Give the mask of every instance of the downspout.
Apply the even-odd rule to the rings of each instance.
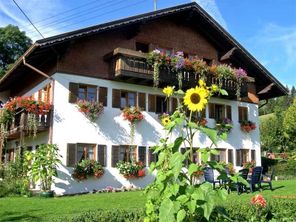
[[[259,106],[259,109],[263,107],[268,104],[268,101],[270,100],[265,100],[265,102]]]
[[[23,64],[39,74],[45,77],[50,80],[51,80],[51,97],[52,103],[54,100],[54,90],[55,82],[54,78],[53,78],[47,74],[43,72],[35,67],[31,65],[26,62],[26,58],[27,54],[25,53],[22,58]],[[54,115],[53,109],[50,116],[49,137],[48,140],[49,145],[50,144],[52,143],[53,139],[53,113]]]

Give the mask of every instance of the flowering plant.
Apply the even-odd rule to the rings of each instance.
[[[141,162],[128,162],[120,161],[116,164],[116,167],[119,171],[120,175],[121,174],[126,178],[136,178],[143,177],[145,176],[145,172],[143,163]]]
[[[216,129],[221,133],[229,133],[230,131],[233,127],[232,121],[228,118],[225,118],[216,122]]]
[[[256,124],[254,122],[247,120],[242,121],[240,124],[242,132],[243,131],[247,133],[249,133],[251,131],[256,129]]]
[[[158,116],[161,121],[162,125],[164,126],[168,125],[171,121],[170,119],[170,115],[166,113],[163,113]]]
[[[103,113],[104,107],[102,103],[94,101],[80,100],[79,99],[76,103],[80,112],[82,112],[91,122],[95,122],[99,116],[99,115]]]
[[[74,170],[72,175],[74,179],[82,180],[92,176],[96,178],[100,178],[104,173],[104,169],[103,168],[97,161],[93,160],[82,160],[81,162],[75,165]]]
[[[248,161],[244,163],[243,164],[243,168],[247,169],[251,169],[255,167],[256,166],[256,162],[253,160],[249,161]]]
[[[206,118],[198,118],[197,122],[199,126],[205,127],[208,122]]]
[[[128,107],[124,108],[122,112],[123,112],[123,116],[124,120],[128,120],[131,123],[138,122],[142,120],[143,118],[144,120],[144,115],[143,115],[138,107],[131,106],[133,107]]]

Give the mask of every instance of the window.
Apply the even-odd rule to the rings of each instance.
[[[226,149],[217,149],[220,153],[216,155],[211,154],[211,161],[224,162],[226,162]]]
[[[239,117],[239,122],[243,121],[248,120],[248,107],[238,107]]]
[[[102,166],[106,166],[106,145],[102,145],[90,144],[85,144],[80,143],[76,144],[67,144],[67,161],[66,165],[71,167],[85,159],[94,160],[98,161]]]
[[[78,99],[86,100],[91,101],[97,101],[101,102],[104,106],[107,106],[107,97],[108,89],[105,87],[98,87],[94,85],[90,85],[84,84],[74,83],[70,82],[69,85],[69,92],[70,90],[69,97],[69,102],[72,103],[76,103]]]
[[[251,150],[251,160],[256,161],[256,151],[255,150]]]
[[[240,150],[236,150],[236,166],[242,166],[243,164],[244,163],[249,161],[249,150],[247,149],[242,149]]]
[[[138,161],[142,162],[144,165],[145,167],[146,165],[146,147],[144,146],[139,146],[138,149]]]
[[[132,156],[136,159],[136,149],[131,149],[133,148],[129,145],[119,145],[117,146],[112,146],[112,167],[116,167],[117,162],[122,161],[130,161]],[[132,150],[133,150],[135,151],[132,154]]]
[[[150,112],[161,113],[165,113],[169,112],[169,100],[165,98],[167,97],[162,96],[154,95],[149,94],[148,98],[149,102],[148,107],[149,105],[148,110]]]
[[[124,91],[124,90],[113,89],[112,94],[113,99],[112,102],[112,107],[115,108],[123,108],[132,106],[136,106],[136,99],[137,97],[135,92]]]
[[[233,150],[232,149],[228,149],[228,163],[232,163],[233,165]]]
[[[148,53],[149,51],[149,44],[138,42],[136,42],[136,51],[139,51],[144,53]]]
[[[209,108],[209,118],[215,119],[216,121],[220,121],[224,119],[225,118],[232,119],[232,114],[231,107],[232,106],[219,104],[209,103],[208,110]]]
[[[153,150],[150,148],[149,147],[148,154],[148,165],[149,165],[153,162],[157,162],[158,160],[158,155],[153,153],[155,151]]]
[[[78,98],[82,100],[95,101],[96,101],[97,92],[97,88],[96,86],[86,85],[79,84],[78,93]]]

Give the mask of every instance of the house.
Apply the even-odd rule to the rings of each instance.
[[[136,127],[134,142],[137,158],[147,165],[156,158],[150,149],[164,134],[158,115],[164,112],[170,112],[175,106],[174,98],[166,101],[160,88],[153,87],[153,71],[145,61],[146,53],[157,48],[168,55],[174,51],[183,51],[187,57],[196,56],[210,64],[229,64],[237,68],[241,67],[248,72],[249,80],[242,86],[239,100],[235,95],[237,88],[233,83],[223,83],[230,95],[213,97],[208,105],[204,114],[209,127],[214,127],[216,120],[227,117],[233,121],[233,127],[226,142],[220,141],[217,148],[221,154],[210,158],[233,163],[238,170],[243,162],[254,160],[257,165],[261,165],[260,150],[260,139],[258,127],[249,133],[242,132],[239,121],[250,120],[258,126],[258,105],[259,101],[287,94],[282,84],[273,76],[225,30],[196,3],[182,5],[111,22],[70,32],[37,41],[16,63],[0,81],[0,100],[7,101],[10,97],[21,96],[28,96],[37,100],[49,102],[54,106],[51,112],[40,114],[36,137],[28,136],[21,125],[22,113],[18,114],[8,132],[8,138],[3,159],[12,161],[21,144],[32,150],[37,149],[39,144],[52,143],[59,145],[62,164],[59,168],[58,177],[55,181],[54,189],[57,194],[85,192],[104,188],[108,186],[117,187],[133,185],[143,187],[153,180],[153,174],[137,179],[125,179],[114,167],[119,160],[123,160],[130,142],[128,121],[123,120],[121,108],[128,106],[140,106],[145,117]],[[105,168],[105,175],[99,179],[89,179],[79,183],[71,177],[73,166],[82,157],[98,160]],[[94,100],[102,102],[104,110],[95,123],[90,122],[77,108],[76,103],[77,99]],[[207,147],[210,141],[201,135],[196,138],[196,147]],[[183,79],[185,88],[196,82]],[[165,86],[172,83],[164,78],[160,85]],[[20,141],[21,134],[25,137]],[[166,76],[172,74],[167,71]]]

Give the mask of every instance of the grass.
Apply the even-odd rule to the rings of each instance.
[[[61,217],[76,214],[90,210],[94,210],[99,208],[106,209],[121,209],[144,208],[145,202],[145,197],[143,191],[137,191],[133,192],[113,193],[104,193],[65,197],[61,197],[49,199],[45,199],[37,197],[30,198],[18,197],[14,197],[0,198],[0,221],[50,221],[56,217]],[[296,197],[296,180],[288,180],[284,181],[274,181],[273,183],[274,191],[270,191],[267,186],[264,186],[264,190],[260,193],[269,201],[278,196],[292,196]],[[252,196],[259,193],[258,191],[253,193],[244,193],[238,196],[234,190],[228,197],[226,203],[231,203],[235,204],[242,203],[249,203]]]

